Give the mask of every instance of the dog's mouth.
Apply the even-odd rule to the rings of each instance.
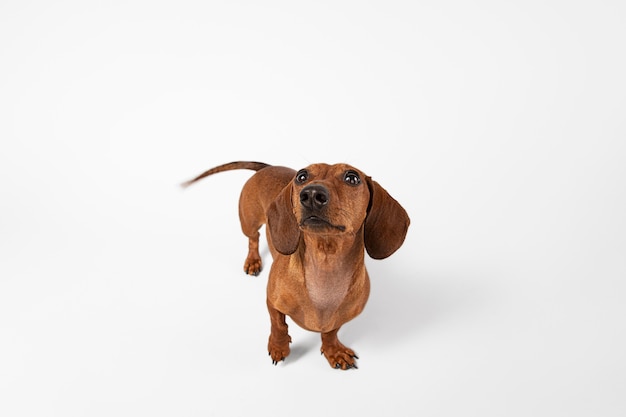
[[[333,229],[341,231],[345,231],[345,226],[335,225],[331,223],[325,219],[314,215],[312,215],[303,219],[300,224],[300,227],[304,227],[316,230],[329,229]]]

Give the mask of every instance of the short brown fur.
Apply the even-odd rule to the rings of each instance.
[[[259,229],[264,223],[269,248],[273,258],[267,288],[267,304],[271,323],[268,350],[274,365],[289,355],[291,338],[288,333],[286,315],[304,329],[321,333],[322,344],[321,350],[332,367],[340,369],[356,368],[355,353],[339,341],[337,334],[341,326],[361,313],[369,297],[370,283],[364,261],[365,251],[374,259],[387,258],[403,244],[410,222],[407,213],[397,201],[391,197],[383,187],[359,170],[347,164],[313,164],[297,172],[293,169],[256,162],[232,162],[211,169],[182,185],[187,186],[213,173],[236,169],[249,169],[257,171],[244,185],[239,199],[239,214],[242,231],[249,238],[248,251],[243,271],[254,276],[261,272],[262,262],[259,252]]]

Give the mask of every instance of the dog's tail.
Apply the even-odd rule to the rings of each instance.
[[[225,171],[241,169],[247,169],[251,170],[258,171],[271,165],[264,163],[260,162],[248,161],[236,161],[217,166],[208,170],[194,178],[190,180],[186,181],[181,184],[181,187],[185,188],[198,181],[201,179],[213,174]]]

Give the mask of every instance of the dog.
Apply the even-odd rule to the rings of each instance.
[[[267,304],[271,324],[268,351],[274,365],[289,356],[291,339],[286,321],[286,315],[302,328],[321,334],[321,350],[331,367],[344,370],[356,367],[356,353],[338,340],[338,329],[363,311],[370,293],[370,281],[365,265],[365,251],[373,259],[385,259],[401,247],[405,239],[410,222],[407,212],[382,186],[358,169],[345,163],[334,164],[318,163],[296,171],[290,168],[249,161],[237,161],[217,166],[182,184],[186,187],[212,174],[231,170],[246,169],[256,171],[243,186],[239,201],[239,217],[243,234],[248,237],[248,253],[244,263],[244,272],[250,275],[258,275],[262,268],[262,260],[259,254],[259,229],[266,224],[266,236],[272,260],[267,287]]]

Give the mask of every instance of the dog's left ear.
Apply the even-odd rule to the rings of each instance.
[[[370,191],[370,202],[367,215],[365,220],[364,235],[365,245],[368,255],[375,259],[383,259],[391,255],[403,244],[410,222],[408,215],[402,206],[393,198],[388,193],[383,187],[369,177],[367,177],[366,181]]]
[[[289,255],[294,253],[299,243],[300,235],[300,230],[293,210],[292,197],[292,185],[288,184],[270,205],[267,211],[267,227],[273,244],[277,251],[284,255]]]

